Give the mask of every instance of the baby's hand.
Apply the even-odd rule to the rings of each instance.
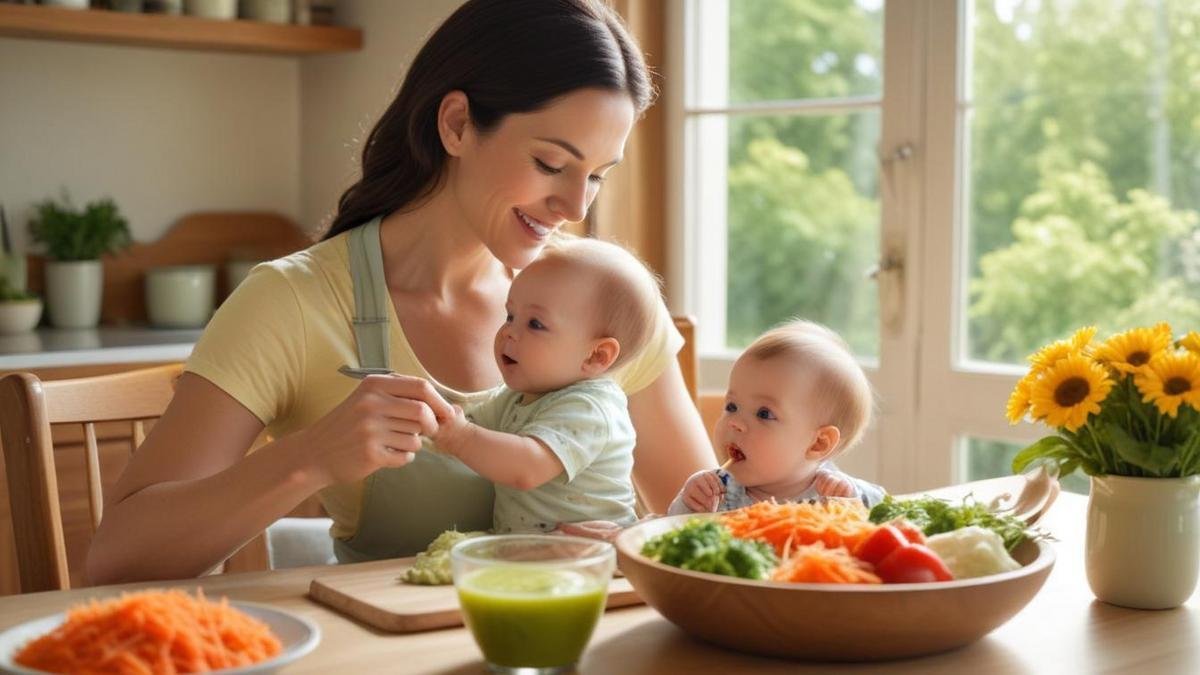
[[[447,453],[453,454],[458,443],[469,427],[470,423],[461,407],[451,403],[455,415],[450,418],[438,419],[438,430],[436,434],[430,437],[436,450]]]
[[[820,495],[828,497],[858,497],[858,491],[854,484],[842,474],[824,469],[819,469],[812,485]]]
[[[725,488],[716,471],[710,470],[702,470],[692,475],[687,481],[683,489],[683,497],[685,505],[693,512],[716,512],[725,493]]]

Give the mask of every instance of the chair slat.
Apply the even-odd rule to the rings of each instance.
[[[132,422],[132,437],[131,454],[141,446],[145,439],[144,421],[139,419]]]
[[[102,515],[102,488],[99,461],[99,450],[94,423],[89,422],[84,424],[85,442],[84,450],[87,475],[87,483],[89,507],[91,518],[91,530],[94,534],[99,525]]]

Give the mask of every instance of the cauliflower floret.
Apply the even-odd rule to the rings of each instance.
[[[950,569],[956,579],[979,577],[1018,569],[1020,565],[1009,555],[999,534],[991,530],[977,526],[970,526],[929,537],[926,545],[936,553]]]

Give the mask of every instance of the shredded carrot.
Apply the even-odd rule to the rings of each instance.
[[[721,521],[734,536],[743,539],[759,539],[773,546],[782,560],[788,558],[792,548],[821,542],[829,549],[844,547],[851,551],[879,527],[868,520],[868,511],[859,499],[828,499],[821,502],[780,503],[765,501],[722,514]]]
[[[869,565],[855,559],[845,547],[827,548],[821,541],[810,545],[801,545],[785,560],[776,568],[771,578],[775,581],[810,583],[849,583],[878,584],[882,583],[881,579],[871,571]]]
[[[54,673],[75,673],[86,675],[106,673],[121,674],[193,673],[253,664],[272,658],[281,651],[281,644],[266,624],[229,605],[224,598],[219,602],[208,601],[200,591],[197,598],[178,590],[149,590],[102,602],[94,601],[68,610],[66,621],[56,629],[24,646],[13,659],[18,665]]]

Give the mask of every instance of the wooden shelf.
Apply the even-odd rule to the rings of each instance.
[[[358,51],[362,46],[362,31],[355,28],[277,24],[244,20],[212,20],[186,16],[124,13],[101,10],[75,10],[44,6],[0,4],[0,37],[10,37],[114,44],[189,50],[261,53],[283,55],[299,55]]]

